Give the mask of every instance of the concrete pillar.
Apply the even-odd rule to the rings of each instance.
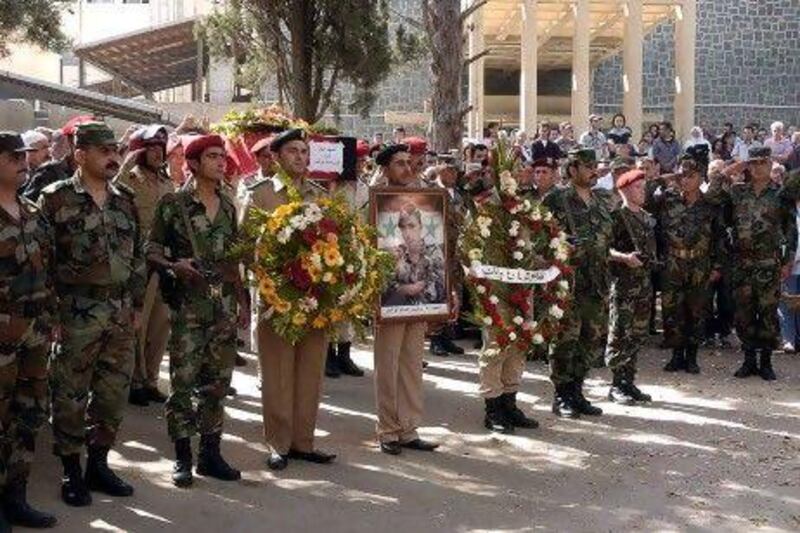
[[[523,0],[522,7],[521,54],[520,97],[520,127],[530,135],[536,131],[537,119],[537,89],[538,85],[537,74],[538,63],[537,59],[538,49],[537,18],[537,0]]]
[[[468,130],[470,138],[483,138],[484,118],[484,71],[485,59],[481,58],[469,64],[469,82],[468,99],[472,108],[468,115]],[[485,47],[482,9],[477,9],[470,17],[470,29],[468,45],[468,56],[473,57],[483,52]]]
[[[625,18],[624,23],[623,58],[623,112],[627,119],[627,123],[633,133],[632,142],[636,143],[641,138],[643,117],[643,37],[642,0],[628,0],[623,6]]]
[[[573,5],[574,15],[573,57],[572,72],[572,120],[577,136],[588,129],[588,119],[590,112],[590,42],[591,38],[590,33],[591,20],[590,15],[590,0],[576,0]]]
[[[695,122],[695,63],[697,11],[696,0],[683,0],[676,8],[675,29],[674,35],[675,43],[675,77],[674,124],[677,138],[681,141],[686,139]]]

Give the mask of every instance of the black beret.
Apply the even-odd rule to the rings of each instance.
[[[405,152],[409,152],[409,147],[404,144],[393,144],[385,147],[377,154],[375,161],[378,165],[383,166],[388,166],[390,163],[393,156],[398,153]]]
[[[274,138],[270,144],[270,150],[277,153],[283,145],[292,141],[301,141],[306,142],[306,138],[307,136],[305,131],[301,129],[290,129],[279,134]]]
[[[21,153],[35,150],[34,148],[26,146],[26,145],[22,138],[18,133],[10,131],[0,132],[0,152],[4,152]]]

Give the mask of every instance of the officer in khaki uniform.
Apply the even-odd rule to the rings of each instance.
[[[36,437],[47,416],[47,357],[55,303],[49,271],[52,246],[48,225],[35,205],[17,194],[18,185],[24,180],[26,169],[26,148],[21,137],[14,132],[0,132],[0,504],[0,531],[9,531],[12,524],[35,528],[53,527],[57,521],[54,516],[32,508],[27,501],[27,483],[34,454]]]
[[[423,387],[422,370],[425,334],[428,325],[425,321],[412,322],[376,324],[374,346],[374,369],[376,400],[378,418],[377,433],[381,451],[390,455],[399,455],[404,447],[422,451],[434,451],[439,445],[419,439],[417,430],[423,414]],[[409,187],[421,187],[419,176],[412,171],[409,147],[400,143],[383,149],[376,158],[376,163],[382,168],[371,184],[372,187],[390,186]],[[415,285],[404,285],[395,283],[397,293]]]
[[[129,151],[136,159],[136,165],[128,172],[124,170],[116,177],[117,182],[126,186],[134,192],[134,199],[139,215],[142,240],[146,239],[152,226],[157,204],[162,197],[174,191],[174,187],[164,168],[168,135],[165,127],[153,124],[134,132],[129,141]],[[158,274],[153,272],[148,277],[141,320],[141,328],[138,333],[136,358],[129,400],[134,405],[147,406],[149,402],[163,403],[167,398],[159,392],[157,385],[160,365],[164,354],[169,336],[170,327],[168,306],[164,302],[158,287],[159,283]]]
[[[287,466],[289,458],[321,464],[333,462],[336,455],[314,450],[314,433],[321,394],[323,371],[327,347],[325,332],[311,331],[294,346],[274,332],[268,320],[259,320],[257,327],[257,341],[260,365],[264,434],[266,442],[272,448],[267,464],[270,469],[281,470]],[[308,147],[304,130],[294,129],[282,133],[273,140],[270,146],[283,172],[258,181],[251,186],[244,205],[243,214],[246,220],[248,210],[255,208],[270,211],[287,202],[297,193],[303,200],[312,200],[318,195],[318,190],[305,179],[308,167]],[[284,182],[287,176],[292,183]]]

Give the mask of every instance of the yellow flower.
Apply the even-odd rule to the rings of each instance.
[[[363,305],[359,304],[356,304],[352,306],[351,305],[350,312],[352,315],[358,315],[363,309]]]
[[[336,234],[332,233],[328,233],[326,237],[329,244],[337,244],[338,242],[338,237]]]
[[[323,275],[322,280],[325,282],[330,284],[334,284],[338,281],[337,280],[336,276],[331,272],[327,272]]]
[[[275,287],[275,283],[270,278],[262,277],[259,283],[259,289],[261,293],[267,293],[271,292],[274,293]]]
[[[305,314],[301,312],[299,312],[294,314],[292,318],[292,324],[297,326],[301,326],[305,324],[307,320],[307,318]]]
[[[330,310],[330,320],[332,323],[339,322],[344,319],[343,313],[338,309],[335,308]]]
[[[291,308],[291,304],[288,302],[282,300],[278,300],[273,303],[274,308],[278,313],[283,314],[287,313]]]
[[[327,320],[324,316],[320,315],[313,320],[312,325],[315,329],[322,329],[326,327],[327,325]]]
[[[320,240],[318,240],[313,244],[312,248],[312,252],[316,254],[322,255],[326,249],[326,245],[324,241]]]
[[[327,266],[335,266],[338,264],[341,257],[339,252],[336,247],[327,247],[323,253],[323,257],[324,261]]]

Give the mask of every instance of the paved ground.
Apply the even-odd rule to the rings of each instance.
[[[371,378],[327,380],[318,429],[318,446],[340,453],[338,463],[325,467],[294,463],[277,476],[264,468],[265,447],[261,444],[260,398],[256,385],[254,358],[234,379],[240,395],[229,403],[224,453],[245,472],[243,481],[232,484],[197,478],[192,490],[176,490],[169,481],[172,453],[160,407],[129,410],[113,462],[137,488],[133,499],[112,499],[96,495],[93,507],[76,510],[64,506],[57,497],[60,466],[50,454],[49,430],[42,436],[32,483],[33,502],[58,514],[61,531],[186,531],[197,532],[280,531],[370,532],[479,531],[799,531],[800,519],[800,355],[777,355],[778,382],[770,385],[754,377],[743,382],[730,377],[739,359],[733,351],[701,353],[702,375],[668,375],[659,370],[668,354],[652,348],[642,357],[641,386],[656,399],[649,407],[620,407],[604,401],[610,375],[606,369],[593,372],[588,394],[606,410],[606,416],[576,421],[556,420],[549,412],[551,388],[541,363],[529,363],[520,402],[543,423],[540,429],[509,437],[488,435],[481,426],[482,403],[477,396],[475,356],[432,358],[425,375],[427,415],[421,434],[444,444],[438,454],[407,452],[398,458],[380,454],[373,441],[373,395]],[[356,361],[364,367],[371,368],[369,347],[356,351]]]

